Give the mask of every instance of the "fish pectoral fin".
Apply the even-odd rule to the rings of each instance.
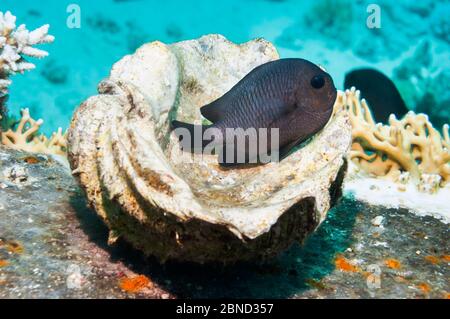
[[[284,104],[282,107],[282,113],[283,115],[287,115],[293,112],[298,108],[297,104]]]
[[[297,146],[301,144],[302,140],[299,139],[286,145],[285,145],[279,149],[279,161],[280,161],[289,155],[292,150]]]
[[[268,128],[277,127],[277,123],[280,118],[287,116],[291,113],[297,109],[297,105],[293,104],[288,104],[281,100],[276,99],[278,100],[272,100],[264,106],[265,110],[265,111],[260,113],[262,114],[256,118],[258,118],[258,121],[260,117],[265,116],[264,113],[270,112],[272,117],[272,118],[269,124],[268,123]]]

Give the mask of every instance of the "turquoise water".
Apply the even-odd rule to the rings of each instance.
[[[50,31],[56,38],[55,43],[41,47],[51,53],[49,57],[36,62],[37,69],[22,75],[13,76],[8,105],[11,114],[18,115],[20,108],[29,106],[32,116],[46,120],[42,130],[47,134],[59,127],[67,128],[73,111],[84,99],[96,93],[96,84],[107,76],[113,63],[126,54],[131,53],[143,43],[158,40],[169,43],[198,37],[204,34],[219,33],[236,42],[244,42],[257,37],[263,37],[275,43],[282,57],[302,57],[324,66],[334,78],[338,88],[342,88],[345,73],[351,69],[362,66],[373,66],[383,71],[395,80],[409,108],[428,113],[437,126],[450,121],[450,70],[450,1],[377,1],[380,7],[381,28],[369,29],[366,22],[368,16],[367,7],[371,1],[318,0],[314,1],[280,0],[181,1],[169,0],[164,1],[62,0],[1,0],[0,11],[10,10],[17,18],[18,24],[24,23],[31,29],[46,23],[51,25]],[[81,28],[69,29],[66,22],[69,15],[65,10],[71,2],[79,5],[81,12]]]

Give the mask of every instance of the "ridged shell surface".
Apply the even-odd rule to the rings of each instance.
[[[218,165],[216,157],[180,152],[178,139],[169,130],[168,121],[175,118],[191,123],[203,123],[199,108],[220,97],[257,65],[279,58],[273,44],[261,39],[237,45],[218,35],[208,35],[200,38],[168,45],[156,41],[140,47],[133,55],[126,56],[114,65],[108,78],[99,84],[99,94],[88,99],[75,112],[68,135],[69,159],[74,174],[85,192],[91,206],[110,228],[110,241],[122,237],[137,248],[164,261],[170,259],[199,262],[213,262],[230,263],[242,260],[264,259],[275,255],[296,241],[301,241],[323,221],[327,212],[339,196],[340,186],[345,170],[345,157],[351,143],[351,128],[345,112],[335,113],[325,128],[304,145],[281,162],[243,168],[226,169]]]

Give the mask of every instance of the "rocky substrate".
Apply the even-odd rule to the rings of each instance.
[[[346,197],[333,209],[317,231],[301,247],[296,245],[276,259],[264,264],[239,264],[234,266],[202,265],[170,262],[162,266],[152,258],[146,258],[120,239],[113,247],[107,245],[108,231],[99,218],[86,205],[85,199],[66,166],[54,157],[35,155],[0,148],[0,298],[186,298],[237,297],[315,298],[450,298],[449,226],[430,216],[417,216],[405,210],[389,209],[367,205]]]

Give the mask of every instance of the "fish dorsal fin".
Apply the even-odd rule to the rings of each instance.
[[[226,102],[225,104],[223,98],[220,98],[200,108],[200,111],[203,117],[214,123],[218,121],[224,117],[226,112]]]
[[[207,104],[200,108],[200,111],[203,117],[214,123],[224,118],[226,114],[232,107],[236,107],[236,105],[231,105],[233,101],[240,99],[244,93],[243,90],[243,83],[239,82],[227,92],[219,98],[215,100],[208,104]]]

